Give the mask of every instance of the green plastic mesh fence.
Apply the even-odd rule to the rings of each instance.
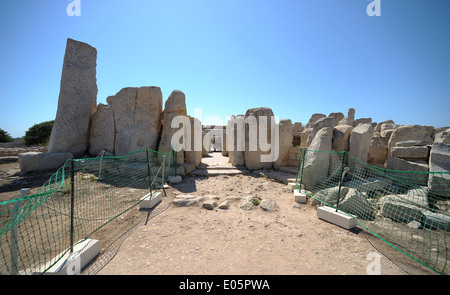
[[[298,168],[297,189],[301,189],[312,198],[312,204],[324,204],[355,217],[360,225],[385,242],[425,266],[440,274],[449,274],[447,263],[450,252],[448,246],[450,242],[448,235],[450,228],[450,172],[418,172],[389,170],[370,165],[346,152],[329,152],[308,150],[300,148],[300,158]]]
[[[85,240],[95,232],[114,219],[141,202],[141,198],[153,191],[163,188],[164,183],[176,173],[174,151],[164,154],[149,150],[141,150],[119,157],[104,157],[76,159],[68,159],[63,166],[55,172],[41,188],[39,193],[8,201],[0,202],[0,274],[43,274],[76,244]]]

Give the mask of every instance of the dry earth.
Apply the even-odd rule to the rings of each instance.
[[[118,275],[140,274],[145,275],[365,275],[373,260],[368,258],[370,253],[378,253],[381,257],[380,274],[385,275],[434,274],[413,260],[394,250],[361,228],[356,228],[350,231],[324,221],[317,218],[315,206],[294,203],[293,193],[287,190],[286,185],[252,173],[235,175],[207,176],[188,176],[180,183],[169,186],[161,203],[152,211],[144,211],[134,208],[112,222],[94,237],[102,241],[102,253],[83,272],[83,274]],[[247,210],[240,209],[239,200],[231,201],[228,209],[205,210],[201,204],[184,207],[174,205],[172,201],[178,195],[208,196],[212,195],[220,198],[219,203],[231,196],[255,196],[260,199],[272,199],[278,205],[274,212],[263,211],[259,205]],[[39,188],[52,173],[19,176],[18,162],[0,163],[0,200],[19,197],[21,187]]]

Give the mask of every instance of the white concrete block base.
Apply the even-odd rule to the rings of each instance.
[[[152,192],[152,194],[148,193],[148,194],[141,198],[140,207],[142,209],[151,209],[161,202],[162,201],[161,192]]]
[[[307,203],[308,198],[305,192],[303,191],[297,190],[299,189],[294,189],[294,201],[298,203],[305,204]]]
[[[351,229],[355,227],[357,222],[355,217],[349,215],[339,211],[336,212],[336,210],[337,209],[326,206],[322,206],[317,209],[317,214],[318,218],[322,219],[329,222],[337,225],[346,229]]]
[[[90,239],[86,239],[85,241],[78,243],[74,245],[73,254],[69,251],[55,264],[47,271],[44,273],[47,275],[79,275],[82,269],[93,259],[100,253],[101,248],[101,244],[99,240]],[[54,259],[47,263],[47,265],[51,265],[58,258],[54,258]],[[47,268],[45,265],[43,269]]]

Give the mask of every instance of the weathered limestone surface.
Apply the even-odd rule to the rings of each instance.
[[[326,116],[325,114],[317,113],[316,113],[312,115],[305,127],[306,128],[312,128],[315,122],[320,119],[323,118],[327,117]]]
[[[367,162],[370,164],[375,165],[384,166],[385,163],[387,159],[387,155],[388,145],[386,141],[378,134],[380,133],[377,133],[373,135],[369,145],[369,150],[367,158]]]
[[[163,113],[163,124],[161,138],[158,149],[159,152],[166,153],[171,150],[171,144],[172,136],[184,126],[176,128],[172,128],[171,125],[173,119],[178,116],[187,116],[185,97],[185,95],[182,91],[174,90],[170,95],[165,104],[165,107]],[[177,164],[184,164],[184,151],[177,152]],[[183,142],[179,142],[180,146]]]
[[[271,109],[266,107],[262,107],[258,108],[254,108],[247,110],[243,120],[247,120],[250,116],[256,118],[256,128],[249,124],[245,125],[245,165],[249,170],[267,169],[271,169],[273,161],[274,160],[266,159],[273,151],[272,135],[272,124],[271,120],[274,115]],[[260,133],[262,124],[266,123],[266,134]],[[257,137],[256,143],[251,133],[256,131]],[[252,150],[252,143],[257,150]],[[261,147],[262,144],[267,146]],[[274,125],[273,128],[277,128]],[[252,132],[252,128],[255,128]],[[265,118],[265,123],[263,120]]]
[[[332,117],[336,120],[334,122],[335,126],[339,125],[339,122],[346,116],[341,112],[333,112],[335,113],[330,113],[328,117]]]
[[[337,125],[346,125],[353,126],[354,128],[355,120],[355,109],[349,107],[347,116],[343,118],[343,119],[339,121]]]
[[[161,126],[162,102],[162,95],[160,87],[141,87],[139,88],[131,87],[121,89],[115,96],[108,97],[107,101],[112,106],[115,122],[115,156],[125,155],[130,152],[145,149],[149,149],[156,150]]]
[[[286,166],[288,165],[289,155],[289,149],[292,145],[293,139],[293,125],[291,120],[287,119],[285,120],[280,120],[279,125],[279,153],[278,157],[275,162],[276,162],[279,167]]]
[[[364,162],[367,162],[367,157],[369,150],[370,142],[372,138],[374,127],[370,124],[360,124],[354,128],[351,133],[349,141],[349,153]]]
[[[333,132],[333,139],[332,146],[333,150],[338,151],[348,151],[349,149],[349,141],[350,135],[354,127],[349,125],[339,125],[334,127]]]
[[[388,156],[392,156],[392,148],[395,147],[397,142],[409,140],[417,140],[422,141],[427,144],[433,144],[433,140],[425,127],[418,125],[404,125],[397,128],[393,131],[388,143]]]
[[[408,147],[392,147],[391,154],[392,152],[392,157],[394,157],[409,160],[426,160],[428,157],[429,152],[429,148],[426,146],[412,146]]]
[[[445,131],[437,133],[435,136],[435,140],[433,144],[430,152],[429,163],[429,172],[450,172],[450,128]],[[430,177],[429,187],[433,193],[446,197],[450,197],[450,189],[447,187],[450,182],[450,176],[446,174],[437,174],[433,175],[433,173]]]
[[[92,118],[92,122],[90,134],[90,141],[89,153],[91,156],[95,156],[99,154],[102,150],[106,150],[114,155],[115,135],[115,130],[114,115],[112,107],[108,105],[103,104],[99,104],[95,113]]]
[[[52,153],[30,152],[18,154],[19,165],[20,163],[21,174],[24,174],[34,172],[39,172],[49,170],[58,169],[64,164],[67,159],[73,158],[73,154],[66,152]]]
[[[190,123],[190,128],[185,127],[185,133],[186,147],[190,147],[185,150],[184,154],[185,158],[185,163],[194,163],[196,167],[200,165],[202,157],[202,146],[201,137],[202,127],[201,123],[199,119],[188,116]],[[190,133],[190,144],[188,139],[188,133]]]
[[[328,170],[330,162],[329,153],[309,153],[305,159],[303,177],[302,181],[305,189],[309,190],[313,188],[315,184],[322,181],[326,178],[328,174]],[[310,150],[323,151],[331,151],[332,145],[333,127],[325,127],[318,131],[311,144],[309,148]]]
[[[229,162],[234,166],[245,166],[245,136],[244,115],[239,115],[237,116],[232,116],[228,122],[227,127],[226,134],[228,138],[226,140],[227,147],[229,158]]]
[[[96,110],[97,89],[96,78],[96,68],[97,50],[88,44],[69,39],[67,41],[61,78],[60,89],[57,112],[54,124],[49,141],[49,152],[70,152],[76,157],[83,155],[88,148],[89,133],[91,117]]]

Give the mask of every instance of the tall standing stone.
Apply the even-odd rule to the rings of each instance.
[[[202,157],[202,146],[203,148],[202,139],[202,127],[201,122],[199,119],[189,116],[188,117],[190,122],[190,126],[186,126],[185,131],[185,141],[189,132],[190,142],[186,142],[185,148],[187,147],[184,153],[185,159],[184,159],[186,163],[194,163],[197,168],[200,165]]]
[[[286,166],[287,166],[289,158],[289,148],[292,146],[293,142],[293,126],[292,121],[288,119],[283,119],[285,120],[280,120],[279,125],[279,153],[278,158],[275,162],[277,163],[279,167]]]
[[[244,115],[239,115],[237,116],[232,116],[227,123],[226,132],[227,139],[226,140],[228,154],[229,158],[229,162],[234,166],[245,166],[245,130]]]
[[[90,140],[89,155],[95,156],[99,154],[102,150],[106,150],[112,154],[114,154],[115,134],[115,126],[113,110],[111,106],[103,104],[99,104],[95,113],[92,118],[92,123],[90,133]]]
[[[162,94],[160,87],[128,87],[122,89],[114,96],[108,97],[107,101],[112,107],[114,113],[115,127],[115,155],[120,156],[135,151],[143,149],[149,149],[156,150],[161,126],[162,102]]]
[[[350,136],[349,145],[349,152],[350,154],[364,162],[367,162],[367,158],[369,151],[370,144],[373,134],[374,127],[370,124],[360,124],[353,129]]]
[[[187,113],[185,99],[185,95],[182,91],[178,90],[174,90],[167,99],[163,113],[163,124],[161,138],[159,145],[158,151],[164,153],[170,152],[172,147],[171,142],[173,135],[182,128],[184,128],[183,126],[172,128],[171,125],[173,119],[178,116],[185,116],[187,119]],[[181,149],[177,154],[177,164],[184,164],[184,153]]]
[[[432,193],[443,197],[450,198],[450,128],[445,131],[440,132],[436,134],[434,142],[431,149],[429,160],[429,172],[435,172],[430,174],[430,180],[428,185]]]
[[[267,169],[271,169],[275,159],[270,160],[270,154],[274,154],[274,149],[275,139],[272,139],[272,128],[278,128],[272,125],[273,112],[270,108],[264,107],[248,109],[244,117],[244,121],[251,120],[250,124],[246,124],[245,141],[245,165],[249,170]],[[251,135],[257,134],[256,138]]]
[[[324,127],[318,131],[310,145],[308,149],[312,151],[306,153],[304,166],[302,176],[302,183],[305,189],[309,190],[313,190],[314,186],[318,183],[322,182],[327,178],[329,170],[330,161],[330,157],[331,153],[322,153],[317,151],[331,151],[332,147],[333,127]]]
[[[66,49],[63,64],[57,112],[48,147],[49,152],[70,152],[76,157],[82,156],[88,147],[89,136],[91,117],[96,111],[96,102],[98,89],[96,82],[96,66],[97,50],[88,44],[77,41],[71,39],[67,39]]]

